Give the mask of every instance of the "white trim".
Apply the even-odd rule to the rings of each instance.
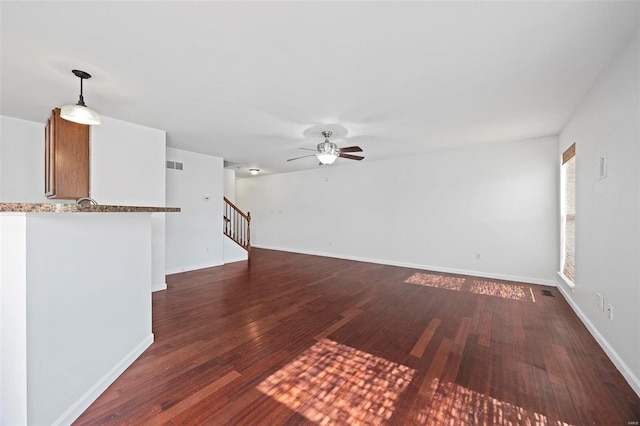
[[[152,332],[135,347],[104,376],[62,414],[57,420],[53,422],[53,425],[70,425],[124,372],[154,341],[154,336]]]
[[[559,282],[565,284],[572,292],[575,291],[575,283],[573,282],[561,272],[557,270],[557,274],[561,281]]]
[[[637,377],[598,330],[584,313],[577,305],[563,287],[564,286],[557,286],[560,292],[573,310],[583,323],[591,334],[626,380],[632,388],[636,394],[640,397],[640,378]]]
[[[167,285],[166,282],[160,282],[162,283],[154,284],[152,286],[152,292],[160,291],[165,290],[167,289]]]
[[[194,265],[183,268],[178,268],[170,269],[166,270],[166,275],[176,274],[179,273],[197,270],[209,268],[214,267],[221,266],[225,263],[215,263],[213,264],[208,264]]]
[[[424,270],[472,276],[509,281],[557,287],[557,281],[553,280],[547,280],[538,278],[477,271],[453,268],[441,267],[430,265],[418,264],[377,259],[327,253],[285,248],[263,245],[255,245],[251,247],[297,253],[335,258],[365,262]]]
[[[248,257],[243,258],[245,259],[239,259],[225,260],[224,264],[227,265],[225,264],[235,263],[243,261],[247,261],[248,259]]]

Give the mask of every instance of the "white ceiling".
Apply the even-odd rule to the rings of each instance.
[[[639,25],[639,2],[572,2],[205,2],[1,2],[1,114],[44,123],[51,107],[77,102],[79,82],[70,69],[83,69],[94,76],[84,84],[86,104],[103,115],[167,131],[168,146],[215,155],[238,164],[238,176],[244,176],[249,167],[257,167],[267,174],[320,167],[313,157],[287,163],[285,159],[306,154],[298,148],[312,147],[322,139],[317,130],[327,123],[347,130],[335,141],[339,146],[360,145],[367,161],[423,153],[431,150],[557,134],[600,74]],[[358,163],[338,158],[336,165]]]

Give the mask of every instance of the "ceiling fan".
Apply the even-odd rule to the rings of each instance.
[[[316,149],[299,148],[305,150],[314,151],[317,153],[289,159],[286,161],[291,161],[309,157],[316,156],[320,162],[321,165],[327,165],[331,164],[339,157],[359,161],[365,158],[363,156],[347,154],[353,152],[362,152],[362,149],[358,146],[354,146],[342,148],[338,148],[336,144],[328,140],[332,136],[332,131],[322,131],[321,133],[325,138],[324,142],[319,143]]]

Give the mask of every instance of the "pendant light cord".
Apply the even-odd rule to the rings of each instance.
[[[77,104],[77,105],[86,106],[84,102],[83,95],[83,80],[85,80],[81,77],[80,76],[81,84],[81,90],[78,103]]]

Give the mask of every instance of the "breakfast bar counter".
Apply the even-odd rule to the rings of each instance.
[[[0,203],[0,213],[5,212],[30,213],[157,213],[180,212],[180,208],[170,207],[156,207],[134,206],[99,205],[64,204],[58,203]]]
[[[179,208],[83,205],[43,203],[0,203],[0,321],[3,418],[12,420],[12,424],[70,424],[154,341],[151,326],[152,263],[152,215],[179,212]]]

